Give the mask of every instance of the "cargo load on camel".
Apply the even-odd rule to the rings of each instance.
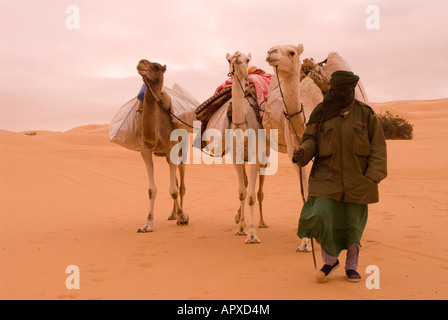
[[[138,95],[129,101],[120,108],[112,120],[109,126],[109,136],[111,141],[130,150],[136,151],[140,151],[140,118],[142,109],[142,103],[146,86],[143,85]],[[170,113],[174,124],[176,128],[185,130],[192,132],[193,121],[195,121],[195,111],[198,107],[199,103],[193,96],[177,84],[174,84],[172,89],[164,86],[163,91],[171,97],[171,109],[166,111]]]
[[[225,138],[225,130],[230,128],[231,118],[231,102],[233,78],[229,78],[217,88],[212,96],[201,104],[196,110],[196,118],[202,123],[201,133],[205,135],[203,140],[208,141],[206,130],[211,129],[218,130]],[[246,95],[250,101],[258,120],[261,123],[264,116],[265,107],[267,100],[268,89],[272,76],[261,69],[251,66],[248,71],[246,91]],[[204,148],[207,142],[202,141],[201,147]]]

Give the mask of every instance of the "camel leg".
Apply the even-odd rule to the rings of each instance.
[[[302,184],[299,187],[299,193],[303,204],[307,200],[308,196],[308,186],[307,175],[305,167],[300,167],[293,163],[293,167],[296,173],[299,178],[299,182]],[[294,147],[292,143],[292,139],[293,139],[289,133],[289,126],[286,124],[285,132],[288,131],[285,135],[287,147],[288,159],[292,159],[293,155]],[[300,245],[296,250],[298,252],[312,252],[311,240],[308,238],[303,238]]]
[[[149,184],[148,190],[148,194],[150,202],[150,207],[146,223],[137,231],[142,233],[151,232],[153,231],[153,219],[155,199],[157,194],[157,189],[154,180],[154,166],[152,156],[152,151],[146,150],[141,150],[141,154],[144,160],[147,171],[148,178]]]
[[[180,185],[179,189],[180,197],[180,207],[183,208],[183,202],[186,191],[185,182],[185,164],[182,163],[178,165],[179,169],[180,177]]]
[[[248,189],[248,200],[250,220],[249,230],[248,235],[245,241],[247,243],[261,243],[257,235],[257,232],[255,228],[254,219],[254,207],[256,202],[256,198],[255,187],[257,178],[259,175],[259,170],[260,166],[257,164],[251,164],[250,167],[250,177]]]
[[[259,204],[260,219],[259,224],[259,228],[268,228],[268,226],[265,222],[263,216],[263,212],[262,203],[264,199],[264,194],[263,190],[265,178],[267,176],[259,174],[259,189],[257,195],[258,200]]]
[[[183,202],[184,196],[186,192],[185,183],[185,164],[182,163],[178,165],[180,176],[180,185],[179,189],[180,197],[180,207],[183,208]],[[168,218],[168,220],[177,220],[177,210],[176,205],[174,202],[173,207],[171,214]]]
[[[247,194],[245,179],[246,174],[245,173],[245,169],[244,164],[234,164],[237,173],[239,185],[238,193],[240,202],[240,207],[239,212],[235,220],[238,225],[238,230],[234,233],[237,235],[245,235],[247,234],[245,230],[246,225],[245,224],[245,201]]]
[[[308,192],[307,173],[305,167],[300,168],[296,166],[296,168],[302,171],[298,171],[298,173],[301,179],[302,179],[302,183],[300,192],[301,192],[302,201],[306,201],[308,197]],[[312,250],[311,240],[308,238],[303,238],[301,243],[299,247],[295,250],[298,252],[311,252]]]
[[[179,191],[176,173],[177,173],[177,165],[175,165],[170,162],[169,161],[170,173],[170,189],[169,191],[174,203],[174,207],[177,213],[177,224],[180,225],[188,225],[189,219],[188,213],[184,212],[184,211],[179,202]]]
[[[176,205],[174,202],[173,205],[172,211],[169,217],[168,216],[168,220],[177,220],[177,210]]]
[[[247,178],[246,168],[244,164],[243,167],[243,176],[245,188],[247,191],[248,183],[248,176]],[[235,217],[235,223],[239,223],[241,215],[241,204],[240,207],[238,211],[238,213]]]

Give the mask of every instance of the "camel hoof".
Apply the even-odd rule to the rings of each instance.
[[[137,232],[138,233],[146,233],[153,232],[153,229],[148,227],[149,226],[145,226],[143,227],[138,229]]]
[[[243,236],[248,234],[246,233],[248,232],[244,231],[244,228],[243,228],[238,228],[236,232],[235,231],[235,235]]]
[[[183,212],[179,214],[177,220],[177,225],[188,225],[189,221],[189,217],[187,213],[185,212]]]
[[[246,224],[244,220],[240,220],[239,224],[238,222],[238,227],[235,233],[235,235],[245,235],[249,234],[245,231],[246,227]]]
[[[258,237],[254,234],[249,234],[245,241],[246,244],[257,244],[261,242]]]
[[[173,214],[172,214],[168,217],[168,221],[176,220],[177,219],[175,215]]]
[[[268,228],[270,227],[266,224],[264,223],[266,222],[261,222],[259,223],[259,227],[260,229],[264,228]]]
[[[296,252],[312,252],[312,247],[310,242],[311,241],[307,239],[303,239],[301,244],[296,250]]]

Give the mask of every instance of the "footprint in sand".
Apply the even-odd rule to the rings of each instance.
[[[154,264],[152,263],[143,263],[139,264],[139,267],[145,268],[149,268],[154,266]]]

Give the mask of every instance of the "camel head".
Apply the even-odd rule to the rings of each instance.
[[[248,75],[248,71],[249,63],[251,59],[251,54],[245,54],[237,51],[232,55],[231,56],[228,52],[226,55],[226,59],[228,60],[229,64],[229,75],[233,75],[233,74],[237,75],[240,79],[244,79]]]
[[[166,70],[166,65],[162,66],[161,64],[157,63],[153,63],[145,59],[143,59],[138,62],[137,69],[138,73],[142,76],[143,80],[147,85],[149,84],[152,86],[163,86],[163,75]]]
[[[274,70],[278,69],[278,72],[282,72],[290,74],[299,74],[301,66],[300,56],[303,52],[303,45],[299,44],[298,46],[290,45],[279,45],[275,46],[268,50],[266,60],[270,66],[274,67]]]

